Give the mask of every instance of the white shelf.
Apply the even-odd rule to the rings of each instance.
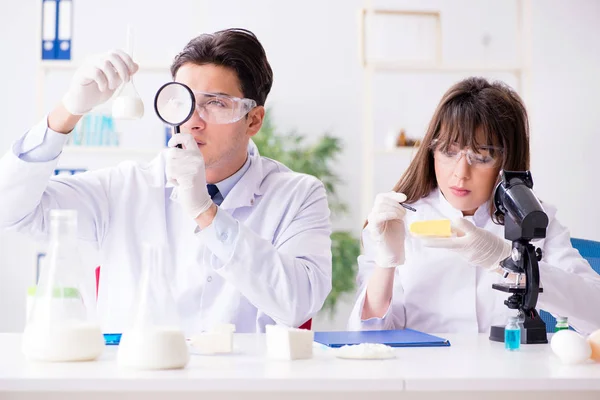
[[[163,148],[147,149],[128,148],[116,146],[76,146],[66,145],[63,149],[63,154],[87,154],[110,155],[117,155],[121,156],[126,155],[143,155],[150,156],[157,155]]]
[[[96,170],[94,169],[114,167],[123,162],[130,161],[140,163],[148,163],[159,155],[162,149],[161,148],[151,149],[144,149],[120,147],[98,146],[67,146],[63,147],[63,151],[58,164],[58,168]]]
[[[449,73],[458,72],[483,72],[506,73],[518,74],[523,71],[519,66],[509,65],[487,65],[483,64],[479,65],[475,64],[463,65],[443,65],[416,63],[401,63],[379,62],[369,62],[366,67],[376,71],[405,72],[419,72],[423,73],[432,72],[445,72]]]
[[[62,61],[60,60],[56,61],[52,60],[43,60],[39,62],[39,67],[44,70],[73,70],[77,69],[81,65],[70,61]],[[170,71],[170,65],[164,64],[142,63],[138,63],[141,71],[157,71],[159,72]]]
[[[380,155],[385,155],[383,154],[392,155],[411,155],[415,154],[418,149],[418,147],[412,147],[404,146],[406,147],[384,148],[378,148],[374,150],[374,153]]]

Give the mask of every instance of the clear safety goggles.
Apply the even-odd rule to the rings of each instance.
[[[447,149],[442,149],[436,146],[434,141],[434,158],[444,165],[455,165],[464,155],[469,165],[475,168],[492,168],[498,166],[501,158],[502,149],[497,147],[489,146],[483,146],[479,152],[475,152],[471,149],[460,149],[458,144],[449,145]]]
[[[241,98],[220,94],[204,92],[194,91],[196,109],[202,119],[209,123],[218,124],[230,124],[238,121],[251,111],[257,104],[255,100],[245,98]]]

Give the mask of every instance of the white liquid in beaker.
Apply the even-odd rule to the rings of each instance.
[[[184,368],[187,364],[189,360],[189,350],[182,331],[176,328],[155,328],[146,329],[134,329],[123,333],[119,346],[118,352],[117,361],[120,366],[137,369],[153,370],[162,369],[175,369]]]
[[[104,338],[100,328],[97,325],[85,323],[67,323],[64,325],[53,325],[42,322],[28,324],[25,329],[23,334],[22,351],[28,360],[37,361],[64,362],[71,361],[90,361],[95,359],[102,354],[105,344]]]
[[[112,116],[117,119],[137,119],[141,118],[144,114],[144,105],[142,101],[139,96],[127,95],[122,95],[114,100],[112,108]]]

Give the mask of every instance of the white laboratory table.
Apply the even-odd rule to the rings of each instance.
[[[506,399],[516,395],[538,400],[571,399],[600,400],[600,362],[572,366],[564,365],[552,354],[549,345],[529,345],[516,352],[505,351],[502,343],[489,342],[486,335],[440,335],[451,340],[451,347],[394,349],[398,358],[388,360],[345,360],[336,358],[332,349],[315,347],[314,358],[307,360],[285,361],[268,360],[265,355],[265,336],[258,334],[235,334],[235,353],[229,355],[207,356],[193,355],[186,369],[173,371],[135,371],[119,368],[116,364],[116,347],[107,347],[99,361],[83,363],[34,363],[26,361],[20,351],[20,334],[0,334],[0,400],[35,399],[53,400],[58,399],[145,399],[196,399],[357,399]]]

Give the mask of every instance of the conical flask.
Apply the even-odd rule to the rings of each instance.
[[[144,114],[144,105],[142,100],[137,91],[133,82],[133,77],[128,82],[124,82],[115,97],[112,106],[112,117],[118,119],[140,119]],[[127,52],[133,60],[133,30],[129,25],[127,28]]]
[[[114,100],[112,106],[112,116],[116,119],[128,119],[133,120],[142,118],[144,114],[144,105],[133,83],[133,77],[130,81],[123,84],[117,96]]]
[[[133,307],[131,325],[122,335],[117,356],[119,366],[137,369],[173,369],[184,368],[189,360],[189,351],[184,334],[180,326],[177,308],[170,287],[166,272],[163,246],[144,244],[142,272]]]
[[[90,319],[90,311],[95,307],[94,300],[86,283],[78,251],[77,234],[77,212],[73,210],[50,210],[50,239],[46,267],[41,271],[31,311],[23,335],[22,349],[27,359],[41,361],[88,361],[96,359],[104,350],[104,340],[100,327]]]

